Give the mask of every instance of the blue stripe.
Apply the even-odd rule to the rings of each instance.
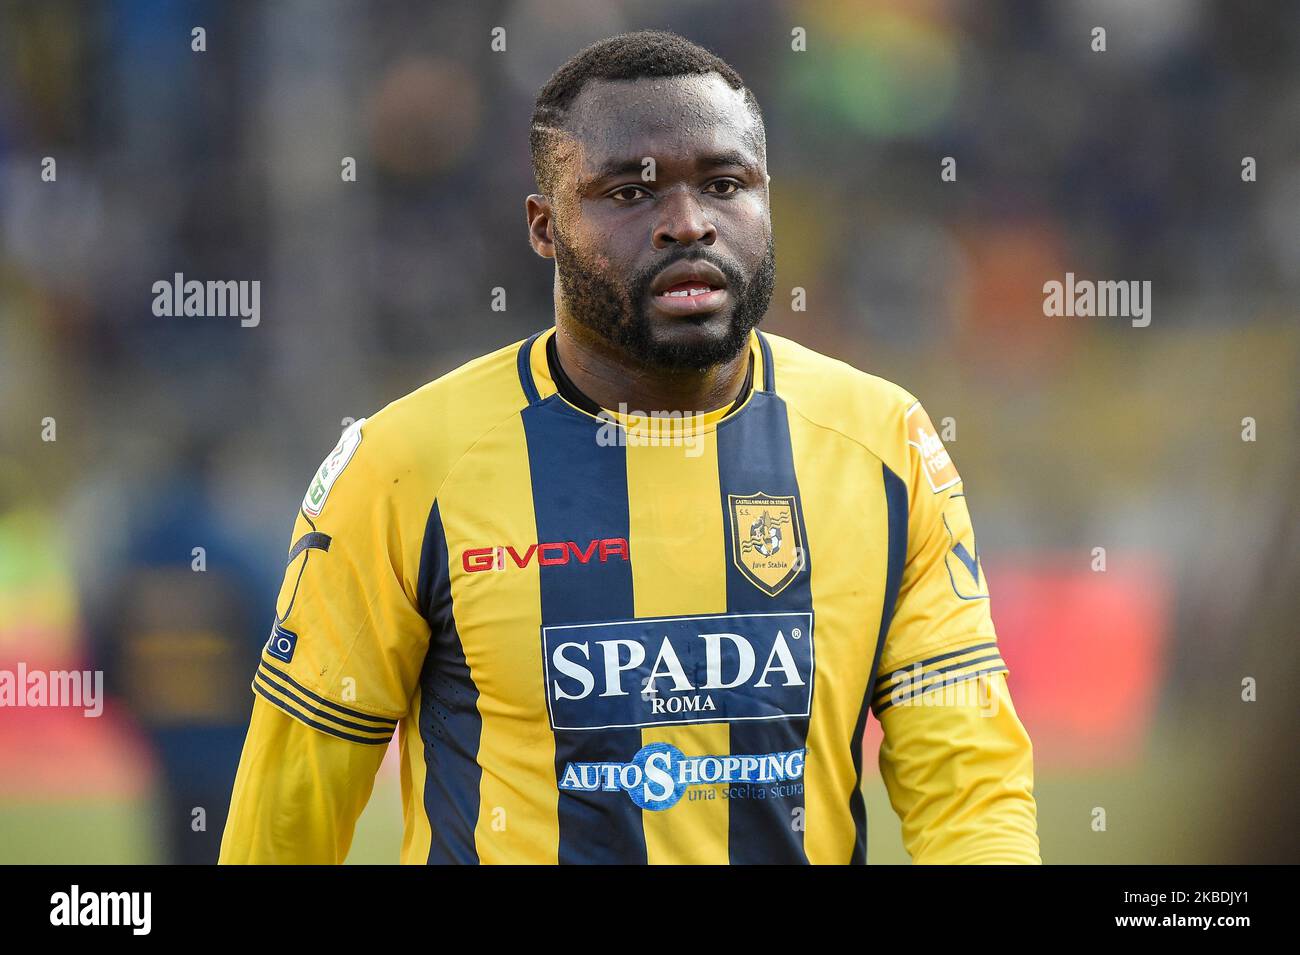
[[[477,759],[482,732],[482,720],[477,705],[479,695],[456,626],[451,592],[448,547],[437,501],[430,510],[423,541],[418,586],[421,609],[430,625],[430,643],[420,677],[421,694],[419,724],[425,762],[424,807],[431,830],[428,864],[477,864],[475,833],[479,813],[481,772]]]
[[[275,625],[278,626],[285,622],[292,611],[295,604],[302,577],[312,555],[308,553],[300,567],[289,603],[283,616],[278,613],[278,604],[275,619]],[[316,525],[305,512],[300,511],[300,513],[313,532],[317,532]],[[287,566],[291,563],[296,554],[290,556]]]
[[[281,710],[306,725],[319,730],[329,735],[352,742],[374,745],[387,745],[390,739],[379,739],[356,736],[341,732],[329,726],[311,719],[296,711],[264,690],[261,686],[254,682],[252,688],[260,695]]]
[[[384,733],[384,740],[391,739],[394,727],[378,727],[365,725],[341,719],[322,708],[313,706],[259,670],[255,673],[254,681],[260,680],[269,688],[292,700],[295,708],[302,710],[302,715],[319,717],[331,721],[332,725],[355,730],[365,733]]]
[[[1004,665],[1000,656],[996,654],[990,656],[924,672],[914,679],[904,679],[890,687],[875,694],[872,705],[874,712],[879,713],[885,708],[882,703],[889,700],[900,690],[908,694],[906,698],[923,693],[934,687],[939,687],[945,684],[944,673],[950,674],[946,679],[953,679],[958,672],[970,666],[982,663],[996,662],[1000,665]]]
[[[995,649],[998,644],[994,641],[984,643],[965,647],[922,660],[920,662],[920,666],[924,668],[928,667],[935,663],[958,656],[989,649]]]
[[[332,539],[330,535],[318,532],[311,532],[302,536],[293,546],[287,558],[286,565],[291,564],[298,554],[305,550],[312,549],[317,549],[328,552]]]
[[[536,404],[541,399],[533,377],[531,367],[531,352],[534,344],[538,338],[546,332],[545,329],[532,335],[521,346],[517,355],[518,374],[521,386],[529,405]]]
[[[333,711],[359,719],[381,724],[376,730],[396,728],[397,720],[373,715],[346,708],[314,693],[292,679],[289,675],[269,664],[264,659],[260,661],[260,666],[314,701]]]
[[[538,543],[574,541],[584,548],[593,540],[629,537],[626,448],[597,443],[598,423],[572,410],[556,396],[523,410]],[[640,808],[623,792],[558,791],[559,862],[564,863],[646,863],[647,857]],[[542,626],[634,619],[635,615],[631,561],[611,557],[607,562],[539,564]],[[639,728],[601,730],[554,730],[557,787],[568,762],[630,762],[642,746]]]
[[[873,697],[873,702],[878,702],[883,698],[889,696],[898,685],[909,685],[919,686],[933,676],[960,669],[977,664],[996,660],[1001,661],[1000,653],[995,652],[990,655],[962,661],[943,667],[932,667],[915,670],[911,667],[890,674],[887,680],[893,680],[895,675],[902,674],[899,680],[893,683],[889,683],[883,688],[876,691]]]
[[[810,584],[811,558],[805,556],[804,568],[774,597],[757,586],[737,567],[730,495],[748,496],[758,494],[794,498],[799,544],[807,546],[801,532],[804,526],[785,401],[771,392],[770,352],[764,342],[765,390],[754,394],[744,413],[722,421],[717,432],[721,500],[725,532],[727,611],[731,613],[756,612],[813,612]],[[793,814],[805,806],[802,786],[799,793],[774,799],[729,799],[728,851],[730,863],[807,863],[802,827],[792,826]],[[796,750],[806,747],[809,717],[731,723],[729,730],[731,755],[758,755]],[[796,537],[788,531],[783,546],[796,547]],[[813,620],[814,660],[817,621]]]
[[[908,495],[905,482],[882,463],[883,486],[886,502],[888,528],[887,561],[881,619],[871,673],[850,744],[855,768],[855,783],[850,799],[850,813],[855,823],[856,839],[850,862],[856,864],[867,864],[867,817],[861,789],[863,736],[870,702],[873,696],[880,659],[893,616],[907,554],[908,520]]]
[[[917,697],[923,696],[934,689],[950,687],[977,677],[998,672],[1010,672],[1004,664],[967,673],[957,674],[917,688],[898,700],[897,704],[903,704]],[[881,705],[872,707],[878,717],[896,703],[892,699]]]

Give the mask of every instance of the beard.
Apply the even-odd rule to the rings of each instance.
[[[569,316],[610,345],[644,366],[666,371],[707,370],[734,358],[747,345],[751,331],[763,320],[773,294],[775,273],[774,240],[769,236],[763,261],[748,280],[735,264],[705,248],[687,248],[637,272],[623,283],[610,280],[588,257],[569,246],[557,227],[553,236],[558,274]],[[650,287],[659,271],[682,259],[709,262],[725,274],[732,299],[730,313],[712,313],[699,319],[685,318],[670,320],[671,327],[649,315]],[[699,334],[679,333],[694,325]]]

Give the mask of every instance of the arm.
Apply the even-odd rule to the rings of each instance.
[[[355,824],[370,796],[374,778],[385,751],[383,746],[361,745],[317,732],[259,697],[255,700],[249,729],[235,781],[231,804],[218,864],[342,864],[351,845]]]
[[[878,762],[893,808],[901,820],[904,845],[916,864],[1037,864],[1041,862],[1036,827],[1036,805],[1033,797],[1032,744],[1012,705],[1005,673],[994,673],[967,681],[964,695],[949,689],[947,695],[958,702],[945,701],[940,705],[892,705],[880,715],[884,737]]]
[[[871,703],[884,733],[878,761],[892,806],[901,820],[904,844],[915,863],[1040,863],[1033,784],[1032,743],[1013,706],[1008,686],[1008,669],[1001,656],[989,607],[990,603],[962,481],[919,402],[906,412],[907,456],[904,470],[908,491],[908,553]]]
[[[296,520],[272,629],[253,678],[254,708],[236,778],[220,856],[221,863],[343,863],[351,844],[355,824],[371,793],[375,774],[400,719],[406,714],[428,646],[429,628],[416,603],[420,537],[401,532],[417,523],[384,492],[390,486],[391,452],[383,443],[383,433],[361,432],[364,418],[346,432],[309,487]]]

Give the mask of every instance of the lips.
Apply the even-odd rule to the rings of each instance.
[[[659,297],[686,297],[692,294],[703,294],[711,291],[725,289],[727,285],[726,277],[716,266],[704,261],[679,261],[667,267],[657,275],[650,288],[652,295]]]
[[[659,311],[675,317],[696,317],[719,310],[725,305],[728,297],[726,277],[718,268],[704,261],[679,261],[669,266],[657,275],[650,288],[652,302]]]

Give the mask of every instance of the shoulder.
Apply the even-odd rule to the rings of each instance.
[[[521,341],[482,355],[399,398],[348,428],[319,468],[303,501],[303,511],[313,517],[337,497],[364,498],[370,506],[380,499],[426,507],[452,466],[484,435],[513,418],[527,403],[518,375],[517,356]]]
[[[785,400],[789,409],[813,425],[833,431],[866,447],[897,473],[903,473],[907,463],[909,432],[924,414],[916,397],[902,386],[780,336],[763,333],[772,350],[777,394]]]
[[[391,456],[404,452],[423,455],[461,452],[488,430],[519,412],[527,403],[519,378],[517,361],[521,340],[474,359],[390,403],[368,419],[364,431]]]

